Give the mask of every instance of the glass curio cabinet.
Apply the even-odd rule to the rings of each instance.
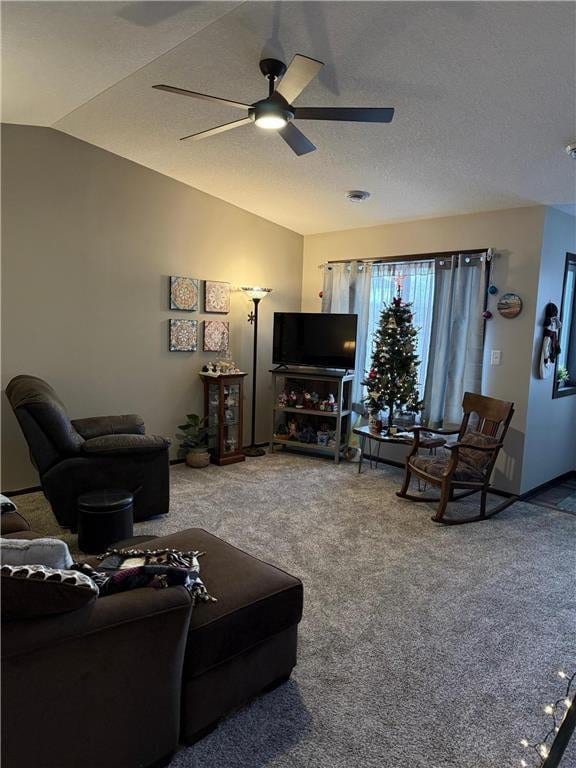
[[[204,384],[204,412],[207,419],[209,434],[209,450],[212,462],[222,465],[243,461],[245,457],[242,448],[243,422],[243,379],[246,374],[222,374],[212,375],[200,374]]]

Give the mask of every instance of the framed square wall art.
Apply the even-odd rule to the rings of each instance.
[[[204,309],[206,313],[214,313],[227,314],[230,310],[230,284],[226,282],[211,281],[206,280],[204,286]]]
[[[204,331],[203,350],[211,352],[223,352],[229,349],[229,323],[224,321],[216,320],[204,320]]]
[[[198,333],[198,321],[194,320],[170,319],[169,324],[169,350],[172,352],[184,352],[197,351]]]
[[[171,310],[192,311],[197,311],[199,303],[199,281],[193,278],[178,276],[170,276],[170,290],[169,297]]]

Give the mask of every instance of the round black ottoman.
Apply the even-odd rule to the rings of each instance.
[[[133,533],[133,497],[130,492],[119,490],[100,490],[82,494],[78,499],[78,547],[85,553],[101,553],[118,541],[132,537]]]

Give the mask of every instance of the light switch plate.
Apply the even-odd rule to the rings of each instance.
[[[493,365],[500,365],[501,361],[501,350],[491,350],[490,364]]]

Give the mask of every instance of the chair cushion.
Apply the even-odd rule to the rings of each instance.
[[[158,451],[167,449],[170,445],[170,441],[161,436],[134,434],[113,434],[90,439],[83,444],[82,449],[84,453],[93,454],[115,454]]]
[[[214,603],[198,603],[192,614],[184,668],[184,679],[190,679],[252,647],[299,622],[302,616],[303,588],[300,580],[242,551],[201,529],[190,529],[178,533],[151,540],[146,547],[152,549],[168,547],[180,550],[198,550],[204,553],[200,558],[201,577],[209,593],[218,600]]]
[[[14,538],[2,538],[0,542],[0,551],[1,561],[3,565],[15,566],[37,564],[59,569],[66,569],[70,567],[73,561],[67,545],[64,541],[54,538],[40,538],[32,540],[24,538],[20,539]]]
[[[78,572],[50,568],[40,565],[30,565],[16,566],[2,565],[0,569],[2,588],[2,599],[1,610],[3,619],[22,619],[63,613],[76,610],[95,600],[98,594],[98,588],[90,578]]]
[[[107,435],[116,434],[145,434],[145,427],[143,419],[139,416],[134,414],[125,415],[96,417],[91,417],[83,419],[72,420],[72,424],[81,436],[86,440]]]
[[[432,456],[415,456],[410,459],[410,465],[415,468],[425,472],[433,477],[440,477],[446,472],[450,460],[450,456]],[[484,476],[483,472],[479,471],[474,467],[461,461],[460,460],[452,477],[456,480],[463,481],[480,481],[484,480]]]
[[[459,460],[476,469],[477,471],[484,472],[494,456],[491,452],[473,450],[473,448],[461,447],[459,450]],[[494,446],[499,442],[492,437],[476,431],[467,431],[462,438],[461,442],[466,444],[485,448]]]

